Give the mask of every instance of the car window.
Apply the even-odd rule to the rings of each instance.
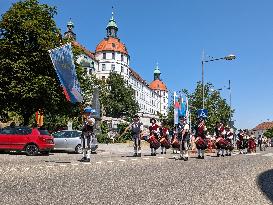
[[[71,132],[70,131],[66,131],[65,133],[64,131],[64,138],[71,138]]]
[[[73,138],[80,137],[81,136],[81,132],[75,131],[72,132],[72,136]]]
[[[42,129],[38,129],[40,133],[40,135],[49,135],[51,134],[47,131],[49,130]]]
[[[31,128],[25,127],[17,127],[16,130],[16,134],[23,135],[27,135],[32,133],[32,132]]]
[[[64,132],[56,132],[52,134],[54,137],[55,138],[64,138]]]
[[[1,134],[12,134],[10,135],[15,134],[16,134],[16,129],[14,128],[6,127],[8,128],[4,128],[1,130]]]

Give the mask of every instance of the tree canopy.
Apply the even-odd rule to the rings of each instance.
[[[11,8],[3,15],[0,21],[0,77],[1,81],[0,92],[0,100],[2,110],[9,111],[15,111],[24,117],[24,124],[28,124],[30,116],[39,109],[49,110],[53,112],[58,111],[67,105],[53,67],[47,50],[60,46],[61,40],[60,30],[56,26],[55,22],[53,18],[56,13],[56,8],[45,4],[41,4],[36,0],[26,0],[13,4]]]

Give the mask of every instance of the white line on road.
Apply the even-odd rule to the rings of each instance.
[[[164,157],[158,157],[156,158],[162,159],[166,158]]]
[[[82,163],[86,165],[91,165],[91,163],[89,162],[85,163]]]
[[[115,161],[106,161],[109,163],[113,163]]]
[[[130,159],[133,161],[137,161],[139,159]]]
[[[149,160],[149,158],[142,158],[145,160]]]
[[[126,160],[118,160],[121,162],[126,162]]]
[[[273,153],[268,153],[261,156],[269,157],[272,157],[273,155]]]
[[[101,164],[103,162],[99,161],[97,162],[95,163],[97,164]]]

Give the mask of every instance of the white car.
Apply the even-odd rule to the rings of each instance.
[[[54,150],[59,150],[78,153],[82,153],[81,140],[81,131],[75,130],[69,131],[71,130],[61,130],[63,131],[59,131],[52,133],[53,138],[54,136],[54,141],[55,145]],[[97,138],[95,137],[93,137],[91,143],[91,151],[92,153],[96,153],[96,149],[98,148]]]

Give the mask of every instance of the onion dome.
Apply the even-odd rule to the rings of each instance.
[[[166,86],[161,80],[158,79],[154,80],[154,81],[150,83],[149,87],[154,90],[156,90],[167,91],[167,87]]]
[[[117,38],[109,37],[104,39],[97,45],[96,50],[96,52],[110,51],[114,51],[123,53],[127,55],[128,55],[128,52],[126,46]]]

